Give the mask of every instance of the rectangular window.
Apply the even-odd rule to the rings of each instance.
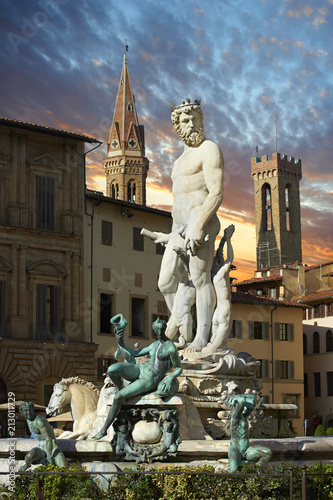
[[[306,372],[304,375],[304,397],[308,397],[308,376]]]
[[[36,287],[36,331],[37,339],[42,340],[65,340],[59,336],[61,324],[60,313],[60,287],[56,286],[38,284]]]
[[[327,377],[327,396],[333,396],[333,372],[328,372],[326,373]]]
[[[314,388],[314,397],[321,397],[321,376],[320,372],[318,372],[313,374]]]
[[[101,243],[104,245],[112,246],[112,222],[110,221],[102,220],[101,223]]]
[[[36,181],[36,192],[37,224],[37,229],[50,230],[54,230],[55,216],[54,210],[55,196],[55,180],[51,178],[39,176],[37,174]]]
[[[332,308],[332,303],[328,303],[327,305],[326,303],[326,313],[325,311],[326,316],[332,316],[333,306]]]
[[[117,360],[113,357],[99,357],[98,360],[98,379],[103,379],[104,377],[102,376],[106,373],[109,366],[117,362]]]
[[[144,237],[141,233],[141,228],[134,227],[133,230],[133,250],[140,251],[144,251]]]
[[[145,299],[137,298],[132,298],[132,336],[141,337],[145,337]]]
[[[274,324],[275,340],[280,341],[293,341],[294,339],[294,325],[290,323],[280,323],[276,322]]]
[[[261,296],[263,295],[263,289],[257,289],[256,291],[256,295]]]
[[[112,295],[110,294],[101,293],[100,296],[100,333],[103,333],[108,334],[113,333],[113,328],[110,322],[111,319],[113,314],[112,313]]]
[[[102,271],[102,275],[103,281],[108,282],[112,281],[111,280],[111,269],[109,268],[103,268]]]
[[[142,273],[135,273],[135,277],[134,281],[135,283],[135,287],[137,287],[142,288],[143,284],[143,277]]]
[[[294,379],[294,361],[276,360],[275,363],[275,375],[277,379]]]
[[[232,325],[232,327],[230,333],[229,338],[242,338],[242,320],[233,320]]]
[[[279,340],[284,341],[288,340],[287,339],[287,324],[283,323],[280,323],[279,326]]]
[[[265,378],[269,378],[269,360],[265,359],[262,359],[257,361],[260,361],[260,366],[258,366],[257,376],[262,379]]]
[[[269,290],[269,297],[274,298],[276,298],[276,287],[270,287]]]
[[[319,318],[319,305],[315,305],[317,306],[314,306],[313,311],[313,318]]]
[[[250,339],[261,339],[268,340],[269,338],[269,323],[267,322],[249,321],[248,324],[248,335]]]

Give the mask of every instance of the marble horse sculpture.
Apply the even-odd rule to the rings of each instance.
[[[61,439],[73,439],[82,440],[87,438],[91,430],[96,417],[99,392],[97,388],[93,384],[78,377],[70,377],[72,378],[63,379],[58,383],[55,384],[46,412],[48,417],[55,416],[62,413],[67,405],[70,405],[70,409],[73,419],[73,431],[65,431],[58,437]]]
[[[165,336],[166,322],[158,318],[152,325],[153,329],[157,336],[158,340],[149,345],[138,350],[134,350],[124,344],[124,332],[127,325],[127,322],[121,313],[111,319],[111,323],[115,325],[115,332],[118,345],[118,349],[115,356],[117,360],[121,354],[127,362],[118,362],[108,367],[107,374],[118,389],[118,391],[115,395],[106,420],[102,428],[93,439],[100,439],[105,436],[110,425],[114,422],[120,411],[122,403],[129,399],[139,395],[143,395],[155,392],[162,398],[171,398],[177,391],[179,386],[177,378],[182,372],[182,368],[177,349],[172,341]],[[135,357],[150,355],[149,361],[145,363],[136,364]],[[122,387],[122,379],[130,383],[126,386]],[[171,368],[175,369],[170,373],[169,372]]]

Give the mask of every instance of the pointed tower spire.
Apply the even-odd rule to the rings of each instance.
[[[107,153],[107,157],[103,161],[106,177],[106,190],[107,196],[144,205],[146,204],[146,179],[149,166],[148,160],[145,156],[144,131],[144,127],[139,125],[134,98],[131,87],[127,64],[127,58],[126,53],[124,54],[122,71],[118,91],[115,109],[112,123],[108,130]]]

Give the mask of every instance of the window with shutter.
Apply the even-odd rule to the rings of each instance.
[[[60,301],[60,287],[56,286],[41,284],[37,284],[36,289],[36,338],[40,340],[64,340],[64,337],[60,338],[59,334],[61,330]]]
[[[111,221],[103,220],[101,222],[101,243],[104,245],[112,246],[112,235],[113,237],[112,229],[113,229]]]
[[[287,324],[287,337],[288,341],[294,341],[294,324],[290,323],[292,324]]]
[[[45,177],[37,175],[36,178],[36,219],[37,229],[48,230],[54,230],[55,222],[55,212],[54,208],[55,202],[55,181],[53,178]]]
[[[231,338],[242,338],[242,320],[233,320],[232,325],[232,327],[229,336]]]
[[[141,233],[141,228],[134,227],[133,230],[133,250],[140,251],[144,251],[144,238],[142,234]]]
[[[131,316],[132,318],[132,336],[141,337],[145,337],[145,321],[146,313],[145,311],[146,303],[145,299],[141,298],[132,298],[131,304],[132,306]]]

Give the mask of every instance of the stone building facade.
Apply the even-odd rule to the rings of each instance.
[[[86,326],[91,325],[85,335],[91,335],[92,342],[98,345],[98,376],[101,381],[109,364],[115,362],[114,356],[118,346],[110,320],[113,316],[121,312],[128,322],[125,334],[125,343],[133,348],[135,344],[139,343],[140,348],[150,344],[155,339],[151,325],[158,316],[166,320],[169,314],[164,298],[157,285],[164,248],[140,234],[142,227],[151,231],[157,230],[167,234],[171,231],[172,219],[170,213],[152,208],[103,196],[102,193],[87,191],[87,211],[92,215],[85,220],[85,296]]]
[[[1,398],[6,400],[6,392],[14,392],[17,398],[47,405],[53,383],[64,377],[79,375],[92,381],[96,380],[95,345],[85,341],[84,332],[84,317],[80,311],[84,300],[84,282],[83,277],[84,247],[83,240],[85,143],[99,143],[93,138],[64,131],[4,118],[0,120],[0,357],[0,384]]]

